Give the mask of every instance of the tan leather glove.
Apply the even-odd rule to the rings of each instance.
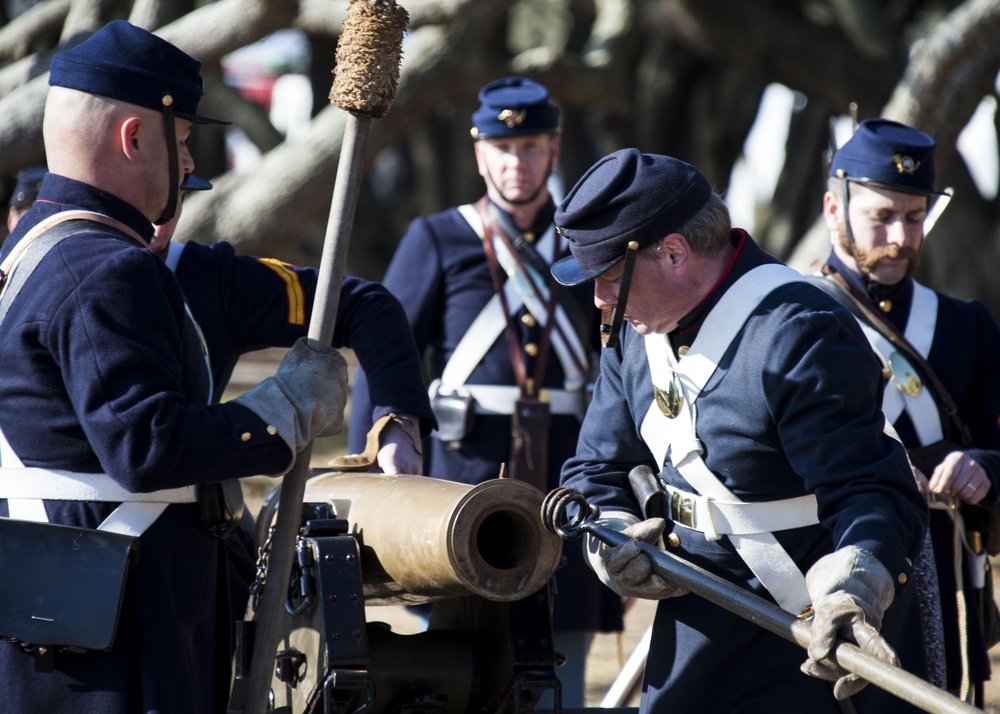
[[[800,668],[807,675],[834,682],[834,695],[839,700],[846,699],[867,686],[868,682],[859,676],[848,672],[828,659],[834,649],[838,636],[857,645],[863,652],[898,666],[898,659],[894,650],[879,633],[884,612],[894,599],[894,584],[890,573],[873,555],[855,546],[850,546],[823,557],[812,566],[806,576],[806,585],[812,599],[814,614],[808,651],[809,657]]]
[[[232,400],[254,412],[267,424],[274,427],[292,451],[292,463],[296,454],[313,438],[337,434],[343,429],[343,415],[347,393],[347,364],[338,351],[309,338],[299,338],[280,363],[275,375],[266,379],[253,389]]]
[[[632,539],[625,544],[608,549],[602,556],[606,584],[623,597],[632,597],[659,600],[686,594],[687,590],[677,586],[653,571],[652,562],[648,555],[642,552],[641,541],[656,546],[666,526],[665,520],[661,518],[652,518],[631,525],[622,530],[622,534]]]

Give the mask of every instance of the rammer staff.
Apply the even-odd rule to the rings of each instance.
[[[330,94],[331,102],[350,113],[345,129],[308,336],[326,345],[331,344],[346,262],[347,248],[357,200],[363,157],[371,118],[384,116],[396,94],[403,33],[408,22],[408,13],[392,0],[351,0],[336,54],[335,78]],[[293,467],[283,478],[267,576],[260,611],[255,625],[254,646],[243,708],[235,710],[249,714],[264,714],[267,707],[267,695],[275,664],[275,655],[281,636],[280,625],[302,511],[302,503],[312,450],[310,443],[297,456]]]
[[[649,557],[654,571],[663,577],[801,647],[808,648],[810,639],[810,623],[782,609],[778,606],[716,575],[646,543],[641,543],[642,550]],[[904,670],[873,657],[851,643],[840,640],[831,657],[839,666],[866,679],[871,683],[928,712],[946,714],[982,711]],[[631,539],[618,531],[596,524],[599,509],[588,504],[582,494],[574,489],[560,488],[549,493],[543,502],[541,517],[546,528],[567,540],[575,540],[587,532],[610,547],[620,545]]]

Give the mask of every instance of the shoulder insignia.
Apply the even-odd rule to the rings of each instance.
[[[304,292],[298,274],[286,263],[270,258],[258,258],[258,262],[267,267],[277,274],[285,284],[288,309],[288,323],[295,325],[305,325],[305,301]]]

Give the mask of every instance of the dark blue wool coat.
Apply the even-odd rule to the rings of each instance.
[[[907,580],[926,528],[927,509],[915,485],[901,444],[884,435],[880,406],[882,372],[853,316],[817,288],[797,281],[778,288],[762,301],[732,342],[698,399],[697,426],[706,464],[736,496],[747,502],[785,499],[815,493],[820,524],[775,534],[804,573],[817,559],[843,546],[856,545],[875,555],[899,581]],[[659,603],[644,677],[643,712],[839,712],[829,684],[799,672],[806,651],[699,597],[691,594]],[[626,324],[618,348],[604,351],[593,400],[583,426],[576,456],[568,461],[562,473],[562,485],[578,489],[605,511],[626,511],[640,516],[626,476],[639,463],[660,471],[638,430],[654,396],[643,337]],[[771,599],[725,536],[712,543],[700,533],[669,522],[666,530],[680,539],[669,551],[763,597]],[[692,344],[707,313],[738,278],[760,264],[773,261],[743,231],[732,232],[736,253],[719,285],[668,335],[673,349]],[[899,584],[894,603],[887,612],[883,629],[908,670],[926,677],[915,590]],[[854,701],[860,712],[910,711],[901,702],[869,685]],[[661,477],[679,489],[692,490],[668,460]]]

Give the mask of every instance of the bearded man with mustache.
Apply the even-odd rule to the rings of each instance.
[[[883,397],[883,411],[909,452],[916,479],[931,508],[930,547],[921,558],[939,587],[941,618],[926,617],[925,628],[941,622],[944,652],[938,655],[940,684],[978,707],[983,705],[982,683],[990,678],[989,647],[997,641],[996,612],[987,557],[990,511],[997,512],[1000,460],[1000,330],[984,304],[976,300],[963,301],[932,290],[914,280],[925,235],[924,222],[933,203],[943,194],[935,188],[934,139],[922,131],[885,119],[864,120],[850,140],[833,155],[822,211],[831,235],[832,250],[824,267],[822,284],[852,310],[884,364],[887,381]]]

